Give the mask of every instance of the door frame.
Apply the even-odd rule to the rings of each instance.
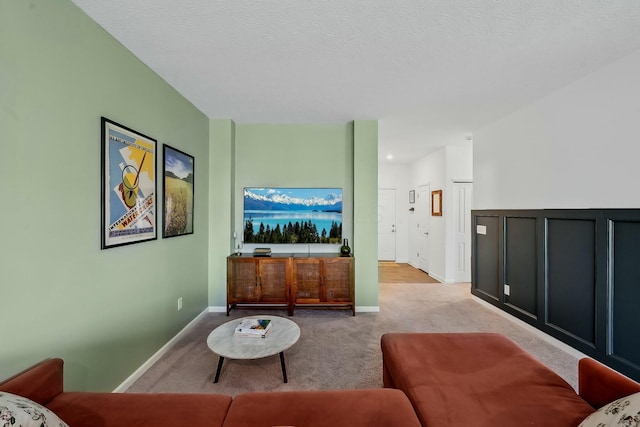
[[[457,184],[470,184],[471,186],[470,190],[471,198],[469,201],[469,205],[463,215],[470,220],[466,221],[465,234],[465,241],[468,242],[468,246],[464,261],[465,263],[466,272],[460,273],[458,269],[455,267],[454,279],[457,282],[471,282],[471,236],[472,232],[471,228],[471,212],[473,200],[473,180],[469,179],[452,179],[453,184],[452,188],[454,196],[454,201],[453,211],[455,216],[452,220],[453,226],[453,234],[452,236],[454,247],[457,242],[457,232],[455,228],[458,218],[459,210],[456,209],[458,202],[456,194]],[[453,264],[455,266],[460,262],[459,257],[460,256],[459,252],[454,249],[453,253],[455,258]]]
[[[429,265],[430,247],[429,237],[431,217],[431,182],[417,186],[417,196],[418,200],[421,200],[420,196],[424,190],[425,201],[416,203],[416,223],[418,230],[416,246],[418,256],[416,261],[417,267],[427,273],[429,273]],[[426,233],[421,229],[420,224],[422,220],[426,227]],[[424,251],[426,251],[426,256],[422,257],[424,255]],[[424,239],[424,246],[421,245]],[[424,212],[422,212],[422,207],[424,207]]]

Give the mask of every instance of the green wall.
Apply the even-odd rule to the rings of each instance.
[[[353,171],[353,124],[341,124],[278,125],[272,124],[245,124],[236,126],[236,139],[235,210],[235,230],[238,237],[242,236],[243,226],[243,188],[248,187],[264,186],[279,187],[330,187],[343,188],[343,233],[346,238],[350,238],[352,233],[353,203],[353,189],[351,178]]]
[[[207,306],[209,171],[209,120],[69,1],[31,0],[1,0],[0,5],[0,235],[0,332],[0,379],[49,356],[64,357],[67,388],[78,390],[112,390],[133,372]],[[159,240],[100,251],[100,119],[102,115],[158,140],[157,170],[160,174],[163,142],[195,156],[195,218],[193,235]],[[177,312],[177,298],[183,296],[184,310]],[[159,227],[162,203],[158,204]],[[163,187],[158,180],[159,198]]]
[[[377,230],[377,121],[358,121],[342,124],[235,124],[232,120],[210,120],[210,155],[211,175],[210,184],[211,228],[209,280],[209,304],[213,310],[223,310],[226,302],[226,258],[241,241],[243,230],[243,188],[254,186],[295,187],[343,187],[343,235],[352,242],[356,263],[356,304],[361,311],[375,311],[378,307]],[[290,245],[285,248],[274,248],[274,251],[307,251],[306,245],[303,249]],[[325,245],[318,245],[310,251],[328,251]],[[252,247],[247,246],[243,251],[251,251]],[[238,239],[232,239],[234,230]],[[230,208],[224,204],[230,200]]]
[[[209,199],[210,211],[209,278],[209,307],[216,307],[219,312],[226,306],[226,257],[233,252],[233,242],[232,235],[234,208],[235,160],[236,125],[233,121],[226,119],[211,119],[210,124],[210,195]]]
[[[329,125],[237,125],[230,119],[208,119],[68,0],[1,0],[0,5],[0,201],[0,334],[0,379],[51,356],[65,359],[65,382],[68,390],[112,391],[208,306],[223,308],[226,297],[226,257],[233,249],[233,230],[242,231],[242,187],[258,185],[283,186],[334,186],[344,188],[345,237],[351,239],[356,257],[356,305],[375,308],[378,304],[376,210],[377,206],[377,122],[365,122]],[[101,115],[158,140],[157,172],[162,173],[162,144],[168,144],[195,156],[195,197],[194,234],[162,240],[161,203],[158,203],[158,240],[100,251],[100,119]],[[177,297],[183,297],[183,310],[177,311]],[[162,201],[162,184],[158,180],[158,200]]]
[[[378,122],[361,120],[354,122],[354,161],[353,182],[355,203],[353,249],[358,256],[355,268],[357,305],[368,308],[374,312],[378,306],[378,225],[378,148]]]

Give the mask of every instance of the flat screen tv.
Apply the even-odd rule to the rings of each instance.
[[[312,243],[327,244],[340,244],[342,233],[342,188],[275,188],[251,187],[244,189],[244,204],[243,219],[244,224],[243,239],[245,244],[308,244]]]

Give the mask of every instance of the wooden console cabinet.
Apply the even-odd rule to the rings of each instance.
[[[325,308],[338,307],[350,307],[355,316],[354,293],[354,270],[353,265],[354,259],[350,257],[326,257],[324,258],[292,258],[292,304],[296,307],[305,307],[317,306]]]
[[[232,255],[227,258],[227,316],[231,309],[238,306],[268,308],[287,308],[290,317],[296,308],[349,308],[355,316],[354,267],[354,258],[328,254],[302,255],[281,255],[275,254],[271,257],[254,257],[250,255]]]
[[[288,308],[291,316],[290,302],[290,260],[285,258],[230,256],[227,259],[227,315],[229,315],[230,309],[237,305],[269,305]]]

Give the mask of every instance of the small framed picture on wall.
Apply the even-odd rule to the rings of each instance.
[[[442,216],[442,190],[436,190],[431,192],[432,216]]]
[[[164,144],[163,149],[163,216],[164,222],[162,230],[162,237],[165,238],[193,234],[194,200],[194,157],[180,150]]]

